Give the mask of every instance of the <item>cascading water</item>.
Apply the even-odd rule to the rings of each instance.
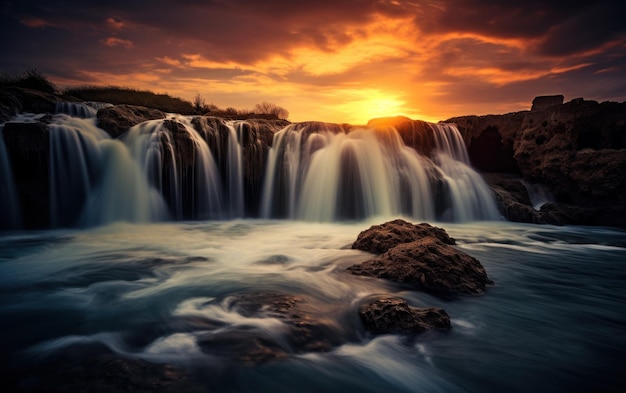
[[[19,229],[21,225],[19,211],[19,205],[16,191],[7,151],[5,147],[4,138],[4,125],[0,123],[0,207],[2,211],[0,218],[0,230],[7,229]]]
[[[339,219],[359,219],[375,216],[407,215],[419,219],[429,220],[437,218],[458,221],[485,219],[498,219],[499,215],[488,188],[480,176],[469,167],[467,154],[461,136],[452,125],[432,125],[435,137],[432,159],[418,154],[415,150],[405,146],[398,132],[392,127],[373,127],[346,131],[341,127],[315,123],[305,123],[290,126],[276,134],[269,158],[261,211],[264,218],[284,217],[314,221],[331,221]],[[435,206],[436,198],[439,206]]]
[[[154,120],[142,123],[132,128],[121,138],[129,148],[134,159],[140,164],[149,183],[161,193],[168,203],[175,219],[210,219],[223,218],[222,187],[217,167],[207,144],[186,118],[177,116],[166,120]]]
[[[228,137],[228,178],[228,194],[225,200],[230,201],[230,217],[242,217],[244,214],[243,172],[242,151],[240,142],[242,138],[241,136],[243,128],[241,123],[237,124],[229,123],[227,125],[229,130]]]
[[[51,222],[54,227],[63,226],[73,226],[78,223],[84,226],[99,225],[115,221],[147,222],[164,219],[166,212],[162,198],[150,189],[145,177],[131,158],[126,148],[120,141],[112,140],[106,132],[96,126],[96,119],[83,119],[58,114],[49,126],[50,134],[50,182]]]
[[[535,210],[540,210],[543,205],[547,203],[554,203],[555,199],[554,195],[550,192],[549,188],[545,184],[535,183],[530,183],[526,181],[522,180],[521,182],[525,187],[527,191],[532,205]]]
[[[456,127],[449,124],[430,124],[434,128],[435,142],[435,150],[433,154],[433,160],[442,172],[449,200],[449,206],[440,217],[444,220],[461,222],[475,220],[496,220],[500,216],[492,197],[490,189],[480,175],[471,168],[468,155],[461,135]]]
[[[207,117],[190,117],[171,114],[165,119],[146,121],[131,128],[115,141],[98,126],[92,106],[76,103],[66,103],[56,108],[60,113],[48,120],[49,142],[50,222],[53,227],[90,226],[117,221],[146,222],[166,220],[227,219],[242,217],[285,218],[312,221],[354,220],[375,217],[409,216],[416,219],[457,221],[496,220],[499,216],[489,189],[482,179],[471,167],[461,135],[454,126],[443,124],[415,123],[411,134],[399,132],[396,127],[382,124],[359,128],[315,122],[292,124],[280,130],[261,122],[231,121]],[[18,212],[8,155],[0,149],[0,179],[5,190],[1,204],[7,211]],[[3,216],[3,228],[18,227],[19,215]]]
[[[113,105],[108,103],[96,102],[69,102],[63,101],[61,102],[57,102],[56,107],[56,113],[61,114],[66,114],[73,117],[88,118],[92,118],[96,117],[98,110],[103,108],[112,107]]]

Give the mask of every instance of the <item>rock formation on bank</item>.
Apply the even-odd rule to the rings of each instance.
[[[466,143],[472,165],[479,170],[490,174],[486,177],[496,194],[501,210],[506,217],[515,221],[562,224],[604,225],[626,227],[626,103],[605,102],[601,103],[579,99],[562,104],[553,100],[546,104],[542,98],[531,110],[501,115],[467,116],[452,118],[445,121],[456,124]],[[524,197],[520,198],[519,180],[534,184],[545,184],[555,197],[557,203],[544,205],[540,211],[529,210]],[[502,172],[505,175],[490,175]]]

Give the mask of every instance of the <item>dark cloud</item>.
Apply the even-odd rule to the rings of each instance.
[[[523,103],[538,94],[559,92],[592,98],[626,97],[622,75],[626,69],[626,6],[622,0],[571,1],[437,0],[396,1],[392,0],[319,0],[315,2],[287,0],[183,0],[174,2],[162,0],[110,0],[105,2],[20,0],[9,0],[0,5],[0,66],[0,71],[18,71],[33,67],[60,79],[81,79],[89,83],[98,83],[97,74],[163,73],[163,77],[230,81],[237,78],[259,76],[278,83],[282,81],[305,89],[363,86],[382,89],[403,88],[417,101],[427,90],[422,83],[438,84],[442,88],[429,101],[442,107],[491,105]],[[254,70],[255,65],[278,55],[288,62],[294,57],[293,48],[314,48],[325,54],[339,53],[347,46],[365,40],[374,32],[367,25],[381,18],[404,20],[416,30],[403,55],[383,59],[369,58],[362,64],[353,64],[335,73],[317,74],[303,71],[302,65],[279,72]],[[236,65],[228,69],[191,68],[185,55],[198,55],[204,60]],[[492,69],[499,75],[486,75],[477,71]],[[424,42],[431,43],[429,47],[419,46]],[[567,71],[550,72],[553,68]]]

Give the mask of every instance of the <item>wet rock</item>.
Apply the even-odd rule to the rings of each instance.
[[[20,209],[22,224],[25,229],[41,229],[49,226],[50,209],[49,158],[50,154],[49,137],[49,129],[47,123],[48,118],[43,118],[42,121],[25,123],[9,122],[5,124],[2,134],[13,173]]]
[[[257,364],[285,358],[299,353],[328,351],[341,343],[335,330],[332,326],[310,310],[302,297],[280,293],[268,292],[231,295],[221,303],[227,303],[228,310],[233,310],[246,318],[260,318],[275,319],[283,323],[278,327],[274,326],[272,331],[250,327],[245,325],[223,326],[216,331],[208,332],[198,337],[198,344],[203,351],[213,356],[217,356],[246,364]]]
[[[422,333],[428,330],[437,329],[446,329],[450,328],[450,319],[445,310],[438,308],[421,308],[411,307],[404,299],[393,297],[389,297],[376,300],[372,302],[361,305],[359,309],[359,316],[367,331],[374,334],[397,333]]]
[[[113,138],[117,138],[131,127],[141,123],[145,121],[165,118],[165,114],[158,110],[139,106],[127,105],[116,105],[116,106],[100,109],[97,114],[98,122],[98,126],[106,131]]]
[[[431,236],[437,238],[443,243],[453,245],[456,241],[447,234],[443,229],[424,223],[416,225],[400,219],[399,219],[379,225],[375,225],[364,231],[359,234],[357,240],[353,243],[352,248],[377,254],[383,253],[399,244],[412,242],[422,238]]]
[[[179,392],[184,391],[199,392],[198,386],[194,386],[187,372],[168,364],[156,364],[138,359],[132,359],[121,357],[97,345],[76,345],[60,351],[44,361],[36,364],[24,370],[19,369],[14,371],[9,380],[3,384],[4,391],[27,392],[93,392],[98,393],[129,392]]]
[[[493,283],[488,277],[484,268],[478,260],[434,237],[428,237],[408,243],[400,244],[390,249],[376,258],[347,268],[352,274],[364,276],[383,278],[399,283],[408,285],[416,289],[439,294],[478,294],[484,292],[487,285]]]

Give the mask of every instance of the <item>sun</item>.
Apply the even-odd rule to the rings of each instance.
[[[369,119],[379,117],[392,116],[400,114],[404,102],[390,97],[378,97],[369,100],[362,103],[360,112],[367,117],[369,117]]]
[[[336,105],[334,109],[343,114],[344,118],[351,124],[366,124],[370,119],[380,117],[394,116],[403,114],[405,102],[392,95],[370,90],[365,92],[361,92],[357,95],[353,95],[347,99],[342,104]]]

